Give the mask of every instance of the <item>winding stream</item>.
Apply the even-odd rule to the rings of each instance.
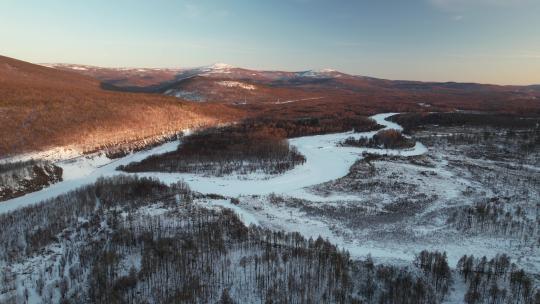
[[[402,150],[380,149],[348,147],[340,147],[336,145],[348,137],[372,137],[376,131],[358,133],[350,132],[294,138],[289,140],[290,144],[296,147],[306,158],[306,162],[285,173],[275,176],[271,176],[256,174],[234,176],[215,177],[181,173],[163,173],[159,172],[139,173],[137,175],[157,178],[166,183],[171,183],[183,180],[188,183],[191,189],[199,192],[220,194],[225,196],[260,195],[275,193],[311,199],[326,199],[307,192],[304,188],[339,178],[347,174],[350,167],[365,152],[381,154],[410,156],[424,154],[427,150],[422,144],[417,142],[414,148]],[[57,163],[64,169],[64,181],[52,185],[42,190],[0,203],[0,213],[4,213],[21,207],[30,205],[57,196],[85,185],[93,183],[100,177],[104,177],[127,173],[116,171],[117,166],[141,160],[151,155],[156,155],[175,150],[180,142],[173,141],[146,151],[137,152],[116,160],[110,160],[103,156],[91,158],[87,157],[80,157],[74,160]],[[386,129],[393,129],[402,130],[401,126],[385,119],[397,113],[387,113],[371,116],[375,121]]]

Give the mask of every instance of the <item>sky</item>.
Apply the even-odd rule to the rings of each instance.
[[[145,1],[109,0],[74,1],[70,0],[0,0],[0,54],[36,63],[74,63],[113,67],[196,67],[221,62],[247,68],[297,71],[313,69],[331,68],[352,74],[392,79],[473,82],[503,84],[540,84],[540,0],[230,0],[180,0],[176,1],[164,0]]]

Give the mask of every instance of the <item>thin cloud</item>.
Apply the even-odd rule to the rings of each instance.
[[[447,11],[458,11],[465,10],[470,8],[479,7],[496,7],[513,6],[526,4],[531,2],[531,0],[427,0],[429,4],[439,9]]]

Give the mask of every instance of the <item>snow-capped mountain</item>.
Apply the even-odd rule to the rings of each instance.
[[[322,78],[335,78],[345,76],[352,76],[333,69],[331,69],[325,68],[327,69],[313,70],[309,70],[295,73],[299,77],[303,77]]]
[[[243,68],[225,63],[216,63],[210,65],[188,68],[104,68],[86,65],[64,64],[46,64],[50,67],[82,74],[101,80],[103,88],[114,90],[163,94],[186,100],[200,102],[216,102],[245,107],[255,104],[286,104],[290,107],[294,106],[326,107],[330,101],[334,107],[340,104],[346,109],[360,100],[369,100],[370,104],[377,103],[377,108],[387,102],[392,108],[396,105],[418,108],[420,104],[440,105],[439,110],[450,110],[458,108],[468,108],[486,99],[496,100],[503,109],[508,99],[514,102],[526,102],[540,99],[540,91],[534,86],[502,86],[471,83],[446,83],[390,80],[347,74],[331,68],[298,71],[256,70]],[[294,103],[282,103],[288,101],[294,100]]]

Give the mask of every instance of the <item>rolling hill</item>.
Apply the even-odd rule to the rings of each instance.
[[[6,57],[0,56],[0,116],[2,122],[0,128],[0,158],[19,153],[38,151],[61,146],[68,146],[80,152],[87,152],[109,147],[116,147],[124,145],[145,145],[185,129],[213,125],[237,119],[240,115],[239,111],[221,104],[194,104],[176,98],[158,95],[128,93],[104,90],[100,81],[95,78],[75,72],[41,66]]]

